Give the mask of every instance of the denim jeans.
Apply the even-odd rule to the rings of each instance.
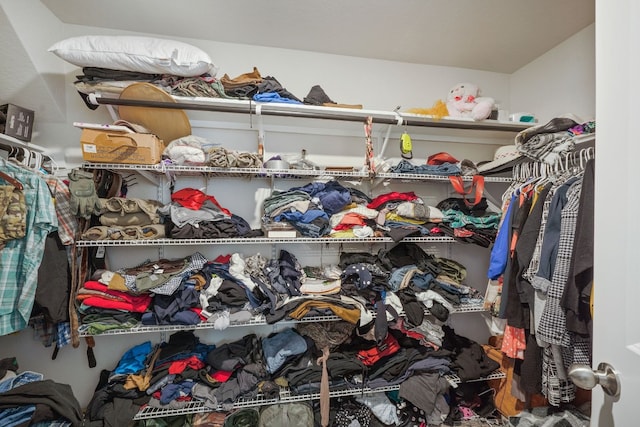
[[[397,165],[392,167],[388,172],[401,174],[403,173],[412,174],[416,174],[435,175],[444,176],[457,175],[461,174],[461,169],[457,164],[451,163],[445,163],[438,165],[430,165],[426,164],[422,165],[414,165],[406,160],[401,160]]]
[[[388,285],[389,289],[395,292],[398,291],[405,275],[406,275],[408,271],[412,270],[417,268],[416,265],[407,265],[398,268],[394,270],[391,274],[391,276],[388,281]]]

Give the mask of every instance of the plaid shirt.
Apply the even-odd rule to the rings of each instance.
[[[563,403],[570,403],[575,399],[576,387],[571,380],[560,377],[558,369],[551,347],[550,346],[543,349],[542,366],[542,393],[547,399],[550,405],[558,407]]]
[[[58,235],[63,245],[69,245],[73,244],[78,233],[79,227],[78,221],[74,214],[71,213],[70,204],[70,192],[68,186],[59,178],[52,176],[43,176],[55,201],[55,210],[58,221]]]
[[[57,334],[56,339],[58,348],[61,348],[71,343],[71,336],[72,338],[71,330],[69,322],[61,322],[56,325],[57,327]]]
[[[577,220],[580,195],[582,181],[578,180],[573,183],[567,192],[567,202],[561,213],[560,237],[559,241],[556,261],[550,285],[547,291],[547,300],[536,332],[539,339],[550,344],[561,345],[565,347],[571,347],[571,340],[566,325],[566,317],[565,312],[561,305],[561,301],[567,281],[573,250],[573,245]]]
[[[559,176],[557,180],[552,185],[543,203],[543,210],[541,218],[541,225],[532,257],[529,265],[522,274],[522,277],[531,283],[539,269],[540,259],[545,228],[549,213],[550,206],[556,191],[563,185],[570,176],[568,174],[565,176]]]
[[[560,239],[558,245],[557,259],[550,286],[547,291],[547,300],[536,332],[538,339],[551,345],[545,348],[543,355],[543,374],[542,378],[543,392],[551,405],[558,406],[563,403],[571,403],[575,397],[575,386],[566,376],[566,368],[572,363],[578,361],[584,363],[585,359],[590,359],[590,349],[588,341],[578,340],[566,328],[566,317],[561,302],[568,276],[570,264],[573,253],[573,245],[577,220],[582,181],[578,180],[573,183],[567,192],[567,202],[561,213]],[[556,347],[560,351],[552,352],[551,347]]]
[[[207,263],[207,259],[200,253],[197,252],[185,258],[188,262],[180,272],[172,275],[170,279],[160,286],[151,289],[150,292],[163,295],[172,295],[181,285],[185,277],[186,277],[193,272],[199,270]],[[137,293],[136,281],[137,277],[136,275],[127,274],[122,270],[117,270],[125,278],[125,286],[132,292]]]
[[[27,207],[26,234],[24,238],[8,241],[5,248],[0,253],[0,310],[0,335],[6,335],[25,328],[28,323],[35,297],[38,269],[43,257],[45,241],[48,234],[56,229],[58,224],[50,191],[41,176],[0,158],[0,168],[6,173],[22,183]]]

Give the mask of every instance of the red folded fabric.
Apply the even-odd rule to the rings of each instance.
[[[142,312],[146,311],[150,304],[152,299],[150,295],[146,294],[137,296],[124,292],[114,290],[110,290],[107,286],[97,281],[88,281],[83,284],[84,289],[102,292],[105,296],[94,295],[82,298],[82,303],[86,305],[102,308],[107,308],[125,310],[132,312]],[[113,299],[114,296],[117,300]]]
[[[102,284],[101,282],[95,281],[87,281],[82,285],[86,289],[103,292],[104,293],[120,297],[121,296],[131,296],[133,295],[126,292],[109,289],[107,285]]]
[[[177,374],[181,373],[188,367],[193,368],[191,369],[197,370],[201,369],[205,367],[205,363],[199,359],[195,356],[191,356],[184,359],[177,360],[171,363],[168,370],[168,374]]]
[[[355,226],[365,226],[366,224],[365,218],[361,215],[356,213],[347,213],[341,220],[334,228],[335,231],[347,230],[351,229]]]
[[[390,192],[377,196],[366,206],[371,209],[376,209],[380,206],[388,202],[393,201],[409,201],[414,200],[418,198],[414,192],[402,192],[404,193],[396,192]]]
[[[97,297],[90,297],[82,300],[82,303],[86,305],[101,308],[123,310],[138,313],[142,313],[147,310],[151,301],[151,297],[145,295],[144,300],[136,300],[128,302],[116,301],[95,296]]]
[[[191,188],[186,188],[174,192],[171,196],[172,201],[179,203],[182,206],[193,210],[197,210],[201,208],[205,201],[209,200],[224,213],[231,216],[231,212],[227,209],[222,207],[214,197],[206,194],[199,190]]]

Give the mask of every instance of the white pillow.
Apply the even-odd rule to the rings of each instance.
[[[90,35],[70,38],[57,42],[47,50],[64,60],[79,67],[95,67],[152,74],[168,74],[185,77],[198,76],[208,72],[215,77],[217,69],[211,61],[210,57],[202,50],[194,46],[173,40],[136,36],[109,36]]]

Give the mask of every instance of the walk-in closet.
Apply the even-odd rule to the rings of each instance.
[[[640,335],[625,326],[633,323],[634,210],[632,133],[636,32],[632,18],[640,14],[628,0],[606,7],[602,1],[457,3],[434,1],[391,4],[383,1],[315,4],[279,0],[271,4],[204,2],[171,3],[34,0],[0,2],[0,149],[0,426],[417,426],[630,425]]]

